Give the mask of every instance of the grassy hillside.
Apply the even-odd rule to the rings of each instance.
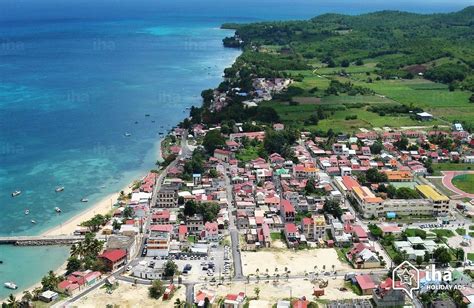
[[[340,131],[353,132],[361,128],[384,127],[449,125],[455,121],[460,121],[470,130],[474,129],[474,51],[474,6],[455,13],[423,15],[403,12],[385,11],[355,16],[327,14],[306,21],[271,22],[223,26],[236,28],[236,36],[244,42],[239,43],[233,38],[225,38],[224,45],[242,47],[244,51],[231,68],[225,69],[227,80],[219,87],[224,90],[236,86],[251,91],[251,79],[255,77],[291,77],[295,82],[287,92],[264,105],[274,108],[283,122],[305,129],[318,130],[336,129]],[[437,118],[431,122],[418,122],[412,114],[422,110],[432,113]]]

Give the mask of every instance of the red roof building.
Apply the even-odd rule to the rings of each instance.
[[[127,251],[123,249],[116,249],[112,250],[109,250],[104,252],[100,255],[97,257],[103,260],[109,271],[114,271],[126,263],[127,255]]]
[[[362,274],[363,275],[359,275],[355,276],[357,283],[361,289],[362,290],[362,294],[367,295],[368,295],[372,294],[372,290],[375,289],[376,286],[370,275]]]

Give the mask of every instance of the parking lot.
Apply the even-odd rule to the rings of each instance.
[[[174,261],[182,274],[181,276],[184,281],[190,281],[195,282],[207,280],[207,281],[218,280],[220,276],[229,279],[232,275],[232,254],[229,246],[222,246],[212,247],[211,245],[208,256],[188,255],[184,254],[184,253],[178,256],[172,255],[163,260],[161,258],[145,257],[139,259],[148,263],[163,264],[169,259]]]

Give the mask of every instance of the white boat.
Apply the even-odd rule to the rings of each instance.
[[[4,285],[6,288],[15,290],[16,289],[19,287],[14,283],[12,282],[5,282]]]
[[[31,220],[31,221],[32,224],[36,224],[36,221],[35,220]]]
[[[61,213],[61,209],[59,207],[55,207],[55,211],[58,213]]]
[[[90,201],[86,198],[83,198],[82,197],[81,202],[87,202]]]
[[[29,213],[29,209],[26,209],[24,213],[26,214],[24,215],[28,215]]]
[[[132,134],[127,132],[125,133],[124,134],[125,137],[130,137],[131,135]]]
[[[64,186],[59,186],[61,187],[57,187],[55,190],[56,192],[60,192],[64,191]]]
[[[19,196],[22,192],[18,190],[16,191],[15,191],[10,195],[13,197]]]

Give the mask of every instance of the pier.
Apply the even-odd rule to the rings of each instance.
[[[84,236],[77,235],[62,235],[58,236],[18,236],[4,237],[0,237],[0,245],[8,244],[12,245],[21,246],[33,246],[56,245],[70,245],[84,240]]]

